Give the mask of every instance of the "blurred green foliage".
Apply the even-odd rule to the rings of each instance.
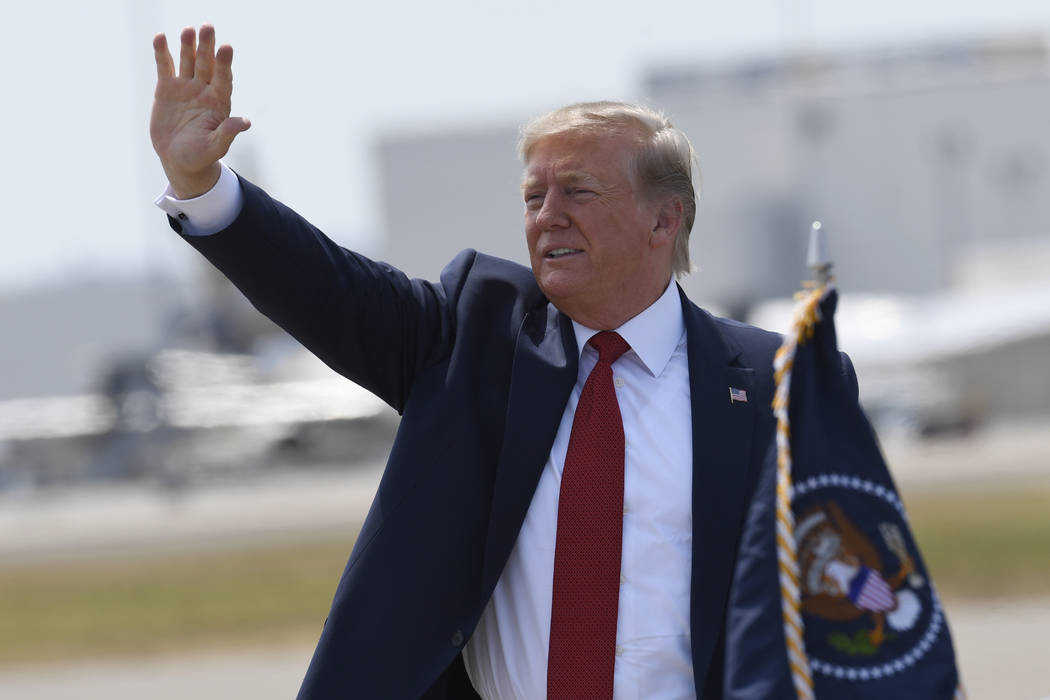
[[[913,529],[938,592],[945,598],[1032,597],[1050,596],[1050,485],[1045,482],[998,484],[990,480],[986,485],[972,484],[934,491],[922,491],[914,495],[904,494]]]
[[[148,653],[177,649],[314,640],[319,636],[334,590],[352,544],[352,536],[294,544],[254,546],[231,550],[101,559],[0,569],[0,666],[81,656]]]
[[[143,558],[115,557],[68,562],[0,567],[0,666],[77,657],[125,655],[212,647],[293,642],[308,645],[318,637],[339,576],[352,544],[351,537],[319,536],[312,542],[246,545],[235,549],[152,555]],[[905,494],[913,528],[937,588],[944,598],[1050,597],[1050,485],[970,486]]]

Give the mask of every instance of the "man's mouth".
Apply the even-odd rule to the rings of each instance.
[[[582,252],[580,249],[568,248],[556,248],[546,253],[545,257],[549,259],[555,259]]]

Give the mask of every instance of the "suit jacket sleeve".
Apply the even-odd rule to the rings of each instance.
[[[453,301],[474,259],[474,251],[465,251],[443,272],[441,284],[412,279],[390,265],[374,261],[339,246],[310,223],[248,181],[240,179],[245,204],[238,218],[226,229],[211,236],[182,236],[236,285],[258,310],[282,327],[336,371],[370,390],[401,413],[418,372],[447,356],[454,338],[455,318]],[[171,219],[172,227],[181,233],[178,221]]]

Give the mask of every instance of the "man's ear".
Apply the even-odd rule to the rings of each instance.
[[[650,237],[650,243],[651,247],[657,248],[669,245],[673,245],[676,235],[680,228],[683,218],[683,206],[681,200],[676,197],[669,197],[662,202],[656,212],[656,217]]]

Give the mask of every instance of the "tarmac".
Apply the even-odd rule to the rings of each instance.
[[[6,567],[43,561],[107,555],[150,556],[178,550],[236,546],[241,543],[289,540],[358,526],[381,477],[381,463],[370,463],[350,469],[290,470],[175,491],[130,486],[89,488],[59,492],[0,495],[0,561]],[[111,660],[62,662],[0,670],[0,698],[7,700],[54,700],[73,697],[83,700],[252,698],[258,700],[294,697],[312,652],[312,639],[293,644]],[[1050,627],[1050,598],[1000,601],[944,600],[968,695],[971,700],[1050,700],[1046,635]],[[890,441],[883,446],[901,491],[964,484],[980,485],[1004,479],[1050,483],[1050,444],[1047,424],[990,427],[975,438],[928,442]]]
[[[138,700],[144,698],[155,700],[227,700],[238,698],[257,700],[288,700],[296,694],[312,652],[311,643],[288,646],[193,653],[164,656],[28,667],[0,672],[0,696],[7,700]],[[950,601],[945,603],[969,700],[1050,700],[1050,679],[1046,672],[1046,630],[1050,629],[1050,599],[990,603]]]
[[[382,473],[383,461],[374,461],[347,467],[314,467],[234,474],[217,481],[171,490],[147,484],[92,486],[34,492],[0,493],[0,563],[5,564],[119,553],[142,555],[180,549],[221,548],[243,541],[288,539],[358,526],[370,504]],[[928,441],[892,439],[883,444],[884,454],[902,493],[949,486],[979,488],[994,482],[1050,482],[1050,421],[990,426],[975,435]]]

